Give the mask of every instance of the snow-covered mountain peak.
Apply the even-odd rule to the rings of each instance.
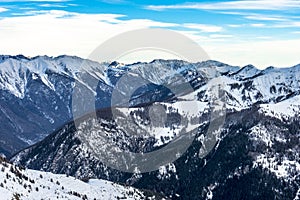
[[[250,64],[248,65],[247,65],[241,68],[237,71],[230,75],[233,77],[238,80],[243,80],[251,78],[261,73],[261,70],[258,69],[254,66]]]
[[[0,64],[0,90],[8,91],[14,95],[19,98],[24,98],[29,83],[32,83],[32,80],[35,81],[41,80],[43,84],[53,90],[57,90],[54,85],[53,78],[49,77],[50,75],[63,76],[70,78],[70,79],[77,78],[76,74],[79,72],[84,73],[92,71],[96,72],[101,78],[105,79],[105,71],[107,67],[105,64],[101,64],[90,60],[85,60],[81,58],[73,56],[60,56],[55,58],[46,56],[39,56],[32,58],[27,58],[23,56],[2,56],[3,60]]]
[[[271,71],[275,69],[277,69],[277,68],[273,66],[270,66],[268,67],[262,71],[266,72]]]
[[[246,73],[255,74],[261,71],[254,66],[254,65],[249,64],[241,68],[240,72],[239,73],[241,72]]]
[[[121,68],[125,66],[125,65],[126,64],[122,63],[116,61],[111,62],[108,66],[108,68]]]
[[[208,66],[214,66],[218,67],[231,66],[229,65],[219,61],[213,60],[206,60],[208,61],[199,62],[197,63],[201,63]]]

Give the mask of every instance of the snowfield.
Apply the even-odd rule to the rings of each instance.
[[[57,199],[95,199],[99,200],[114,199],[126,199],[130,200],[141,199],[146,199],[142,192],[131,187],[122,186],[115,183],[103,180],[92,179],[84,181],[76,179],[74,177],[63,175],[58,175],[51,173],[38,171],[27,169],[22,169],[4,161],[1,157],[0,160],[0,199],[3,200],[19,199],[26,200],[33,200],[50,199],[48,200]]]
[[[289,118],[297,116],[298,113],[299,115],[300,109],[300,96],[296,96],[278,103],[273,104],[275,103],[264,104],[260,105],[261,108],[261,112],[268,116],[274,117],[283,120],[288,120]]]

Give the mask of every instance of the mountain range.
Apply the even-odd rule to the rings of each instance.
[[[126,65],[117,62],[101,63],[70,56],[49,57],[45,56],[30,58],[20,56],[0,56],[0,89],[1,93],[0,110],[1,114],[0,135],[0,151],[8,157],[17,165],[21,165],[31,169],[73,176],[79,179],[103,179],[128,185],[141,189],[154,192],[171,199],[289,199],[296,200],[300,199],[300,149],[299,145],[300,65],[289,68],[280,68],[270,67],[264,70],[260,70],[251,65],[240,68],[215,61],[208,61],[193,63],[177,60],[155,60],[149,63],[137,63]],[[180,156],[151,165],[141,165],[132,172],[128,158],[122,161],[110,147],[141,155],[153,152],[167,153],[170,149],[180,151]],[[192,139],[185,148],[178,145],[188,137]],[[100,155],[102,151],[112,155],[105,157]],[[208,136],[213,141],[211,145],[207,141]],[[212,92],[217,85],[218,92]]]

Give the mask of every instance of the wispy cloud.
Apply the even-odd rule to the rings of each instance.
[[[270,15],[254,14],[250,14],[252,15],[243,16],[247,19],[255,20],[260,21],[286,21],[288,20],[286,16],[274,16]]]
[[[209,32],[207,33],[214,32],[220,32],[224,29],[220,26],[211,25],[205,24],[199,24],[191,23],[182,24],[184,25],[182,26],[186,28],[200,30],[202,32]]]
[[[248,11],[243,12],[239,11],[241,12],[223,11],[214,11],[215,13],[229,15],[237,15],[242,17],[245,19],[253,20],[258,21],[280,22],[292,20],[296,19],[298,17],[291,15],[275,14],[264,14],[257,12],[258,13],[252,12],[246,12]]]
[[[4,12],[9,10],[6,8],[0,7],[0,12]]]
[[[245,26],[244,24],[228,24],[227,26],[231,28],[239,28]]]
[[[300,28],[300,21],[290,21],[289,22],[279,23],[271,26],[274,28]]]
[[[261,23],[257,23],[255,24],[250,24],[250,26],[255,27],[265,27],[266,25]]]
[[[62,8],[66,7],[68,6],[59,4],[55,4],[51,3],[53,4],[46,3],[44,4],[37,5],[40,7],[52,8],[50,7],[54,8],[52,7]]]
[[[149,5],[145,7],[146,9],[160,11],[168,9],[190,9],[211,10],[280,10],[299,9],[300,7],[300,1],[296,0],[240,0],[238,1],[228,1],[224,2],[206,3],[187,3],[183,4],[167,5]]]

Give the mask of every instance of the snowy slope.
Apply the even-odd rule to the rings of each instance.
[[[202,102],[195,100],[191,100],[183,99],[182,101],[178,101],[173,103],[154,103],[150,109],[150,110],[143,108],[115,108],[120,114],[114,117],[116,124],[120,125],[119,128],[130,134],[137,132],[138,135],[146,137],[146,136],[155,138],[155,146],[160,146],[167,143],[171,141],[178,136],[184,128],[187,133],[199,127],[203,122],[198,120],[203,114],[208,112],[209,107],[207,102]],[[168,117],[170,119],[172,115],[176,115],[181,119],[174,123],[168,122]],[[102,130],[109,136],[111,129],[106,130]],[[185,124],[179,122],[184,119],[188,122]],[[147,113],[148,111],[151,119],[146,119]]]
[[[88,180],[88,182],[84,182],[73,177],[64,175],[60,175],[32,170],[26,169],[22,169],[6,162],[0,157],[0,188],[1,200],[9,200],[17,196],[24,200],[57,199],[97,199],[101,200],[116,199],[147,199],[144,194],[140,191],[131,187],[122,186],[108,181],[93,179]]]
[[[283,101],[282,102],[265,104],[260,105],[261,109],[260,111],[266,115],[268,116],[275,117],[282,120],[287,120],[296,116],[299,115],[300,109],[300,96],[298,95]]]
[[[258,104],[274,102],[274,103],[282,101],[289,98],[295,94],[299,94],[300,74],[299,66],[284,69],[270,68],[262,71],[258,70],[252,66],[246,66],[239,71],[228,76],[229,77],[228,81],[224,82],[223,88],[226,92],[227,96],[226,102],[229,109],[240,110],[244,109],[249,108],[255,104],[259,103]]]

